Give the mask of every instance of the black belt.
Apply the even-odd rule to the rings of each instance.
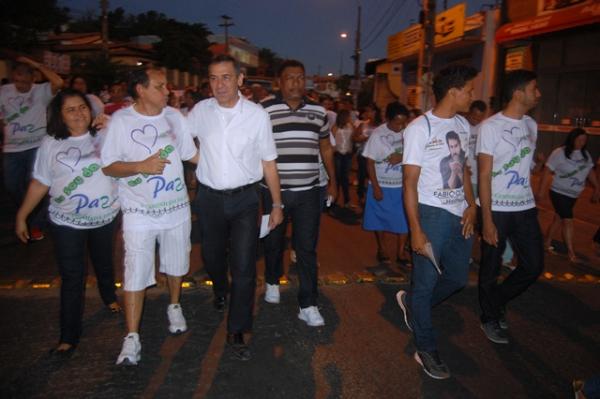
[[[217,194],[229,196],[232,195],[239,193],[255,187],[257,183],[253,183],[235,188],[231,189],[220,190],[214,189],[204,184],[200,183],[198,183],[201,188],[209,192]]]

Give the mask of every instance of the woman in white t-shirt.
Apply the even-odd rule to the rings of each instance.
[[[344,201],[344,207],[350,207],[349,184],[349,176],[351,167],[353,151],[353,144],[352,137],[355,131],[351,116],[350,111],[344,109],[339,111],[335,124],[331,130],[335,138],[335,150],[334,157],[338,190],[341,185]]]
[[[47,133],[37,153],[32,180],[23,203],[16,216],[16,236],[27,244],[28,234],[26,219],[39,202],[49,193],[50,197],[49,214],[52,226],[57,264],[61,278],[61,297],[60,314],[61,334],[58,346],[50,352],[58,356],[68,356],[73,352],[79,341],[81,331],[86,270],[86,245],[96,274],[98,286],[103,302],[112,312],[117,313],[121,310],[116,298],[112,257],[113,247],[114,220],[120,210],[115,180],[103,174],[100,156],[103,135],[92,128],[91,107],[89,101],[81,91],[66,89],[57,94],[49,106]]]
[[[548,252],[556,254],[551,244],[553,236],[559,229],[562,223],[562,230],[563,238],[567,247],[569,260],[574,263],[578,262],[573,247],[573,208],[577,199],[585,187],[585,183],[588,178],[594,187],[592,202],[598,202],[600,195],[600,189],[596,175],[591,173],[594,163],[590,154],[586,149],[587,137],[586,130],[579,128],[575,128],[568,135],[563,146],[556,148],[547,160],[539,192],[539,199],[544,200],[549,190],[551,201],[556,213],[546,235],[545,246]]]

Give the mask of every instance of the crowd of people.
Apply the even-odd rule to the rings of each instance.
[[[537,280],[544,267],[544,252],[554,253],[552,238],[561,226],[570,261],[577,262],[573,246],[573,207],[588,178],[594,189],[592,201],[599,201],[600,191],[592,157],[586,149],[587,132],[577,127],[546,160],[536,155],[537,124],[528,114],[541,100],[534,72],[523,70],[508,72],[503,80],[504,108],[490,117],[485,102],[473,100],[475,68],[454,64],[439,71],[432,80],[436,106],[423,113],[394,100],[382,112],[373,103],[357,112],[350,100],[337,101],[305,92],[305,67],[298,60],[286,60],[278,70],[279,92],[271,93],[261,86],[244,87],[244,75],[236,59],[221,54],[208,65],[208,82],[197,90],[187,89],[181,98],[172,95],[164,71],[150,66],[130,73],[126,82],[116,82],[98,96],[88,93],[85,76],[73,76],[67,83],[57,74],[29,58],[19,57],[12,71],[12,82],[0,88],[0,114],[4,127],[4,169],[6,189],[18,205],[15,231],[23,242],[42,239],[45,231],[51,230],[62,284],[60,311],[61,336],[52,353],[65,357],[75,350],[81,334],[86,247],[94,267],[102,300],[112,312],[121,312],[114,287],[113,236],[118,229],[124,242],[123,306],[127,330],[116,364],[135,365],[141,360],[140,322],[146,288],[155,284],[155,248],[159,247],[159,271],[167,276],[170,300],[166,311],[169,332],[176,335],[188,330],[180,299],[182,278],[189,272],[192,222],[188,184],[196,185],[194,204],[204,266],[213,283],[214,307],[218,312],[228,309],[226,342],[237,359],[248,360],[252,355],[243,335],[252,330],[256,277],[256,257],[262,214],[268,231],[263,240],[265,260],[265,302],[280,303],[279,283],[284,273],[285,232],[291,222],[292,245],[298,272],[298,318],[313,328],[326,324],[319,310],[317,247],[321,214],[327,205],[363,209],[363,229],[374,232],[379,263],[397,262],[412,270],[410,290],[397,292],[398,305],[417,348],[414,357],[429,377],[447,379],[451,371],[438,352],[430,310],[466,285],[475,235],[481,235],[479,294],[482,331],[495,344],[509,343],[508,304]],[[537,215],[536,201],[549,195],[557,214],[544,239]],[[517,260],[513,271],[499,284],[498,279],[506,252]],[[358,169],[356,179],[358,203],[351,203],[351,168],[355,161]],[[541,188],[534,194],[531,184],[531,172],[543,168]],[[48,82],[33,83],[34,70],[38,70]],[[387,236],[393,236],[395,253],[388,252]],[[192,165],[193,176],[186,176],[184,162]]]

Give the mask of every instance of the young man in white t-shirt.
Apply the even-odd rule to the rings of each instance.
[[[26,57],[19,57],[12,73],[12,83],[0,87],[0,124],[3,128],[4,137],[3,144],[4,180],[7,191],[17,205],[21,205],[31,178],[36,152],[46,134],[46,108],[54,96],[63,87],[63,81],[61,77],[49,68]],[[41,205],[30,218],[30,240],[39,240],[44,238],[41,228],[44,223],[47,206]],[[34,69],[39,70],[49,82],[39,84],[34,84]]]
[[[154,266],[156,242],[160,244],[160,272],[166,273],[170,295],[170,304],[167,309],[169,331],[173,334],[183,333],[188,328],[179,302],[182,278],[189,270],[191,215],[188,195],[184,180],[182,161],[187,160],[197,164],[198,154],[185,120],[178,110],[166,106],[168,93],[165,74],[159,69],[147,69],[133,72],[129,84],[130,93],[135,100],[134,104],[115,113],[110,122],[105,143],[102,151],[103,171],[107,175],[119,178],[119,195],[123,214],[124,264],[124,285],[125,313],[128,332],[116,364],[136,365],[141,357],[141,346],[138,334],[146,287],[156,284]]]
[[[534,71],[517,70],[508,73],[504,78],[503,92],[508,102],[504,109],[482,122],[477,143],[479,182],[479,196],[482,220],[482,240],[479,282],[479,295],[481,310],[481,327],[490,341],[500,344],[508,344],[507,325],[504,315],[507,303],[520,294],[536,280],[543,269],[543,239],[537,216],[537,211],[530,181],[530,172],[532,168],[537,136],[537,126],[534,120],[525,114],[537,105],[540,96]],[[502,283],[498,283],[502,254],[509,239],[517,256],[517,267]]]
[[[434,108],[411,122],[404,132],[403,174],[404,178],[404,202],[409,222],[414,265],[410,293],[399,291],[397,295],[398,303],[403,311],[407,327],[413,331],[417,351],[414,357],[428,375],[436,379],[450,378],[449,368],[439,357],[431,315],[431,309],[465,286],[467,281],[469,260],[472,246],[472,237],[476,215],[476,209],[466,159],[471,156],[468,147],[469,123],[457,113],[468,111],[473,95],[473,80],[478,72],[471,67],[458,65],[445,68],[434,77],[433,89],[437,104]]]

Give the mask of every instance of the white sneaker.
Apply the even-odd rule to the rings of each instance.
[[[183,315],[182,310],[180,304],[170,304],[167,309],[167,313],[169,321],[169,330],[171,334],[180,334],[186,331],[187,329],[186,319]]]
[[[279,285],[274,284],[270,284],[266,284],[265,298],[264,298],[266,302],[273,304],[279,304],[280,302],[280,296]]]
[[[118,357],[116,364],[119,365],[137,365],[141,358],[141,345],[138,333],[129,333],[124,339],[121,352]]]
[[[305,321],[307,325],[312,327],[323,326],[325,325],[324,320],[316,306],[308,306],[310,307],[300,309],[298,316],[299,319]]]

